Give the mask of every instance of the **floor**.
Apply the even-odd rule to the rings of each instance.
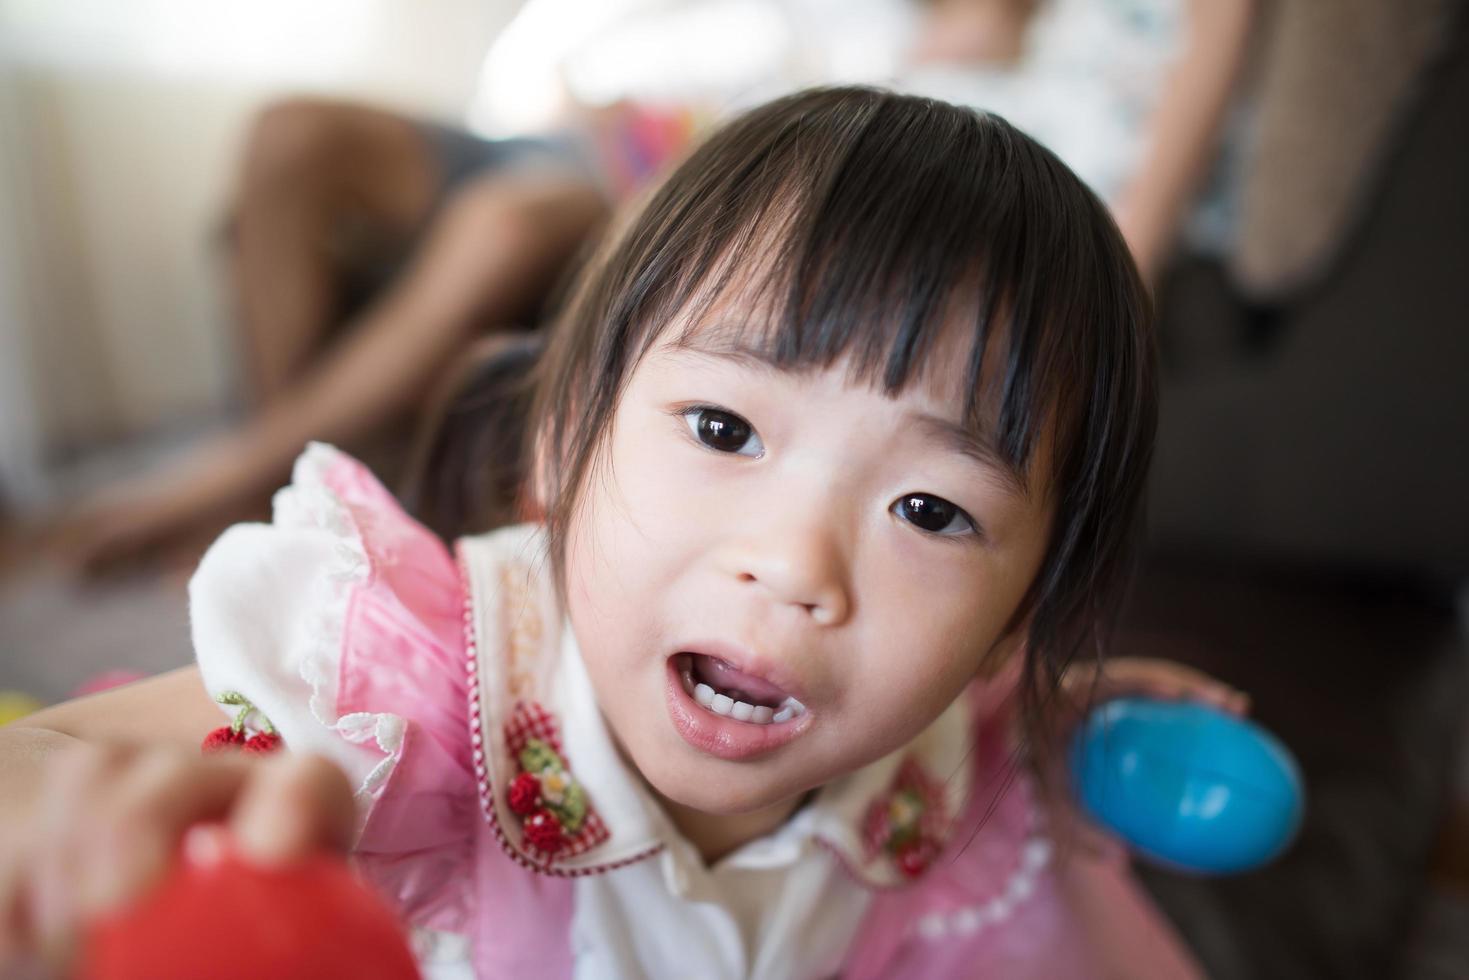
[[[1287,856],[1259,873],[1208,881],[1145,870],[1144,879],[1202,956],[1216,980],[1469,977],[1469,877],[1455,885],[1433,879],[1446,817],[1455,800],[1469,804],[1469,649],[1452,596],[1414,582],[1351,579],[1299,569],[1284,570],[1155,558],[1145,571],[1118,642],[1127,653],[1173,657],[1203,668],[1252,693],[1255,719],[1281,737],[1302,763],[1308,809],[1301,835]]]
[[[20,691],[47,703],[64,699],[82,683],[102,672],[125,669],[151,675],[192,662],[184,580],[154,576],[135,577],[102,585],[77,585],[53,570],[38,570],[0,583],[0,688]]]
[[[104,671],[127,670],[150,675],[192,662],[187,613],[187,571],[143,572],[92,583],[78,582],[35,555],[15,526],[0,521],[0,690],[20,691],[46,703],[64,699],[80,685]],[[74,495],[152,466],[223,424],[222,418],[164,433],[153,438],[99,452],[52,473],[58,497]]]

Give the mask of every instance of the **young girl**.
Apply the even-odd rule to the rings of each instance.
[[[860,88],[807,91],[755,110],[714,135],[615,232],[582,282],[535,371],[528,458],[469,461],[521,469],[525,522],[457,541],[452,554],[353,459],[313,445],[276,499],[274,524],[234,527],[208,553],[191,586],[199,669],[55,709],[0,742],[17,797],[36,797],[42,759],[72,739],[198,743],[225,711],[237,724],[209,736],[209,746],[291,750],[267,762],[231,751],[189,761],[165,753],[75,752],[34,806],[47,831],[19,834],[0,882],[0,946],[63,948],[77,922],[137,891],[192,821],[225,814],[246,851],[271,858],[348,840],[359,867],[410,923],[426,975],[449,977],[1189,977],[1198,968],[1128,874],[1120,851],[1091,838],[1074,847],[1049,748],[1059,735],[1057,681],[1075,651],[1092,657],[1133,535],[1154,426],[1153,356],[1146,298],[1124,243],[1100,203],[1050,154],[1000,120],[937,102]],[[1134,663],[1132,686],[1235,703],[1229,692],[1193,676]]]

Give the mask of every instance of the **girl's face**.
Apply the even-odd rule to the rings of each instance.
[[[998,668],[1017,647],[1021,630],[1006,631],[1042,560],[1052,517],[1043,472],[1031,472],[1028,492],[989,447],[964,442],[957,418],[965,349],[959,343],[928,358],[954,376],[921,378],[895,398],[849,380],[846,364],[799,375],[774,368],[703,326],[681,345],[666,333],[632,373],[613,421],[607,453],[588,481],[566,543],[568,611],[603,712],[624,751],[656,792],[677,803],[710,814],[733,814],[775,805],[861,767],[902,746],[935,720],[976,674]]]

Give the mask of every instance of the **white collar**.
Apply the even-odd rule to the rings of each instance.
[[[470,656],[470,715],[482,809],[508,853],[523,865],[545,873],[572,876],[601,873],[664,851],[663,870],[675,892],[685,892],[698,858],[639,777],[621,757],[607,729],[570,625],[557,600],[543,528],[525,523],[459,542],[458,551],[466,582],[465,624]],[[903,884],[926,869],[967,801],[973,779],[969,762],[974,730],[970,698],[961,697],[909,745],[821,788],[812,801],[776,832],[749,842],[721,860],[720,867],[775,868],[792,864],[815,841],[834,852],[859,881],[879,888]],[[531,749],[540,778],[523,777],[526,734],[558,747],[556,757]],[[539,786],[561,796],[550,805],[540,796],[530,815],[515,812],[515,778],[521,777],[520,802],[534,797]],[[533,843],[547,840],[547,821],[554,821],[562,845],[548,852]],[[562,766],[575,785],[563,791]]]

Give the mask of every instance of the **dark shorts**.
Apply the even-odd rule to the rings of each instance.
[[[524,170],[533,172],[570,174],[602,188],[585,145],[572,133],[541,136],[485,139],[460,128],[423,120],[414,122],[441,171],[432,206],[409,236],[387,240],[376,239],[365,243],[351,239],[343,246],[342,265],[344,279],[338,320],[344,320],[365,308],[403,271],[447,200],[466,185],[493,174]]]
[[[491,173],[520,169],[566,171],[596,183],[594,167],[582,142],[570,133],[540,136],[486,139],[459,128],[431,122],[419,122],[419,129],[442,170],[438,195],[440,202],[468,182]]]

